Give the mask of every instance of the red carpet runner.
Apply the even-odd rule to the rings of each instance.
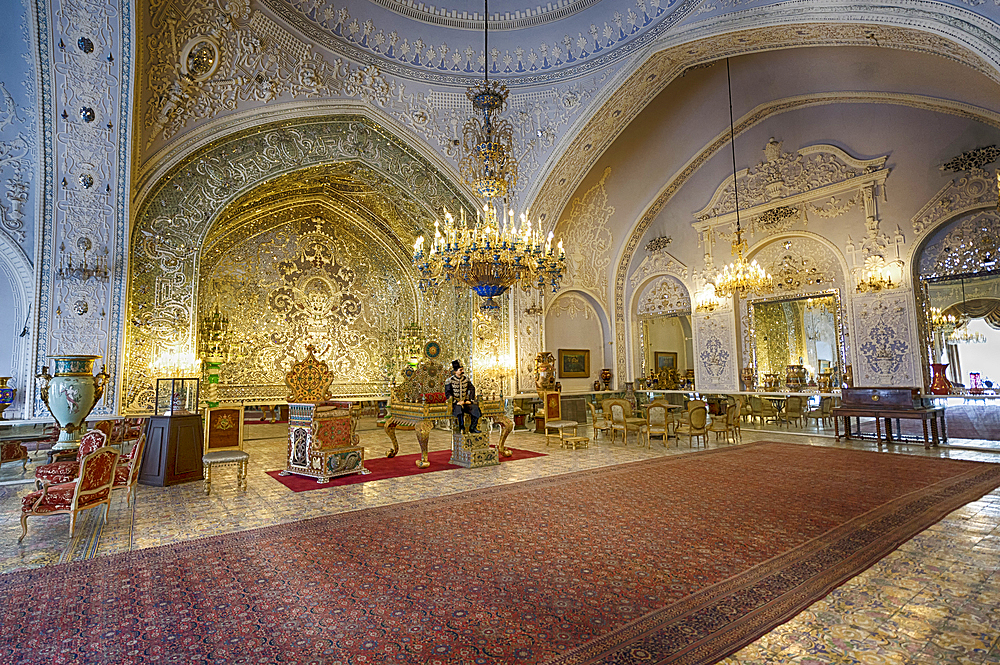
[[[325,484],[319,484],[312,478],[292,474],[285,476],[280,475],[280,470],[266,472],[266,474],[294,492],[300,492],[398,477],[402,477],[452,469],[462,468],[461,466],[450,464],[451,450],[430,451],[428,459],[432,466],[423,469],[416,467],[415,463],[420,457],[419,453],[386,458],[382,457],[366,460],[365,465],[370,474],[353,474],[336,478]],[[512,457],[501,458],[502,463],[543,456],[547,454],[511,448]]]
[[[772,628],[954,509],[1000,485],[1000,465],[923,458],[789,444],[761,443],[670,457],[333,516],[93,560],[0,576],[0,663],[467,663],[472,664],[713,663]]]

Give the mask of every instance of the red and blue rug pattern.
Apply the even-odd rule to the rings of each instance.
[[[337,515],[82,562],[0,576],[0,663],[467,663],[471,664],[712,663],[755,639],[956,508],[1000,485],[1000,465],[884,454],[782,443],[758,443],[597,469],[426,500]]]
[[[450,463],[451,450],[429,451],[428,458],[431,466],[424,468],[418,468],[415,463],[422,456],[418,453],[389,458],[381,457],[365,460],[365,466],[370,473],[366,474],[352,474],[335,478],[326,483],[319,483],[313,478],[291,474],[282,476],[280,470],[267,471],[266,475],[279,482],[293,492],[299,492],[367,482],[384,479],[417,475],[440,471],[464,468]],[[547,454],[510,447],[511,457],[500,457],[502,463],[543,456]]]

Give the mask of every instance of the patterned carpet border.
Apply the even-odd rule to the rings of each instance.
[[[1000,466],[968,462],[976,467],[893,499],[865,513],[840,524],[810,541],[648,614],[620,628],[547,660],[545,665],[568,665],[664,663],[689,665],[714,662],[733,653],[796,614],[835,587],[863,571],[917,533],[963,505],[978,498],[1000,485]],[[0,575],[0,595],[16,594],[18,589],[45,586],[70,573],[65,566],[73,566],[72,575],[96,575],[145,560],[154,561],[165,554],[198,552],[209,540],[242,548],[244,555],[253,556],[267,548],[268,540],[292,535],[301,538],[332,528],[344,528],[392,514],[433,511],[462,503],[503,496],[513,504],[518,494],[542,487],[555,487],[581,479],[628,473],[637,465],[668,467],[676,462],[731,452],[735,448],[721,448],[600,468],[323,517],[196,540],[119,555]],[[763,446],[804,447],[800,444],[760,442],[738,446],[741,451]],[[850,454],[882,455],[886,453],[847,450]]]
[[[863,572],[918,533],[936,523],[951,512],[1000,486],[1000,463],[992,468],[971,470],[900,497],[847,522],[801,546],[640,619],[623,628],[550,661],[545,665],[585,665],[598,664],[631,665],[648,664],[692,665],[715,662],[729,656],[791,618],[844,582]],[[749,600],[761,602],[760,607],[734,622],[728,619],[726,609]],[[871,451],[852,451],[876,455],[887,454]],[[751,445],[771,444],[762,440]]]

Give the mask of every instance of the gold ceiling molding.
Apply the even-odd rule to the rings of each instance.
[[[878,46],[940,56],[964,64],[995,82],[1000,83],[1000,73],[985,59],[970,49],[942,36],[918,29],[872,24],[839,24],[810,23],[757,27],[704,38],[700,36],[653,53],[611,93],[559,155],[550,159],[554,164],[544,181],[536,187],[531,208],[539,213],[544,224],[551,227],[568,203],[572,195],[600,157],[648,104],[676,78],[691,68],[707,65],[725,58],[781,49],[826,46]]]
[[[739,119],[735,124],[735,135],[740,135],[771,116],[814,106],[834,104],[892,104],[968,118],[1000,128],[1000,113],[963,103],[917,95],[870,92],[850,92],[846,93],[826,93],[793,97],[762,104]],[[627,334],[624,301],[628,268],[642,239],[652,223],[677,191],[713,156],[730,142],[730,130],[721,132],[669,179],[654,199],[642,213],[620,251],[615,277],[614,312],[616,359],[619,375],[626,369],[625,345]]]

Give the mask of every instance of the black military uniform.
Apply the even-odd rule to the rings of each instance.
[[[453,399],[453,415],[458,421],[460,429],[464,420],[463,415],[467,412],[471,417],[469,432],[479,434],[477,426],[482,413],[476,401],[475,387],[464,373],[458,374],[459,370],[463,369],[461,363],[456,359],[452,363],[452,376],[448,378],[445,384],[445,396]],[[468,400],[469,404],[462,404]]]

